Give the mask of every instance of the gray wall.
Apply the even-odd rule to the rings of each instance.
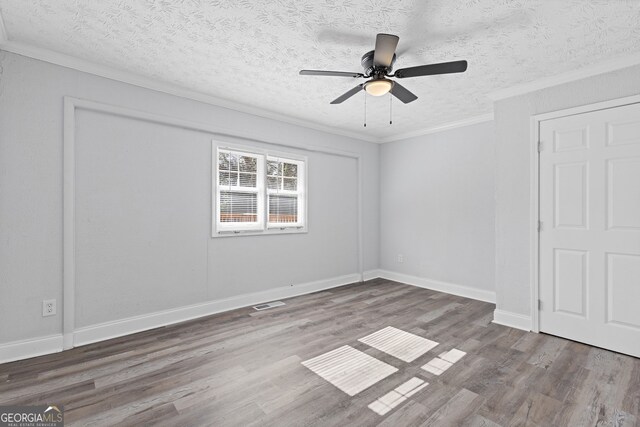
[[[494,106],[496,137],[496,158],[497,162],[496,175],[496,277],[497,309],[529,316],[531,307],[530,286],[530,239],[529,235],[530,213],[530,166],[531,160],[530,143],[530,118],[534,115],[640,94],[640,65],[550,88],[524,95],[498,101]]]
[[[381,253],[380,264],[382,269],[489,291],[494,291],[494,171],[495,163],[493,122],[479,124],[382,145],[380,156]],[[397,254],[404,254],[404,263],[398,263]]]
[[[63,95],[71,96],[192,121],[263,134],[265,139],[301,147],[297,152],[309,156],[309,230],[308,234],[228,238],[211,238],[211,138],[209,134],[82,110],[77,113],[77,194],[77,327],[263,290],[357,273],[356,169],[354,159],[304,151],[306,144],[361,154],[363,170],[363,200],[364,270],[378,268],[379,227],[378,145],[279,122],[153,91],[0,51],[0,343],[61,333],[62,316],[41,317],[41,300],[55,297],[62,305],[63,167]],[[255,142],[231,141],[249,146]]]
[[[487,290],[496,290],[498,309],[528,315],[530,307],[529,234],[530,116],[640,93],[640,66],[635,67],[495,102],[495,123],[485,123],[379,146],[164,94],[0,51],[0,343],[61,333],[62,316],[41,318],[41,301],[52,297],[62,303],[62,201],[63,95],[82,98],[192,121],[261,133],[266,140],[277,140],[300,148],[292,150],[309,156],[310,205],[308,234],[212,239],[210,235],[210,160],[212,135],[86,111],[78,112],[78,219],[78,327],[129,316],[357,272],[354,159],[304,151],[306,144],[359,153],[363,158],[364,270],[382,269]],[[243,255],[256,264],[248,270]],[[405,255],[404,263],[396,262],[399,252]],[[269,250],[279,247],[278,257]],[[338,213],[336,204],[347,207]],[[332,170],[327,179],[322,170]]]

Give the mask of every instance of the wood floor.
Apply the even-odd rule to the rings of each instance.
[[[63,353],[0,365],[0,405],[64,404],[66,425],[267,426],[590,426],[640,426],[640,360],[543,334],[527,333],[491,323],[494,305],[378,279],[287,300],[284,306],[260,312],[247,308],[74,349]],[[301,364],[346,344],[398,369],[395,373],[351,397]],[[438,342],[436,347],[409,363],[361,343],[358,339],[389,326]],[[383,416],[369,409],[368,405],[414,376],[430,384]],[[432,359],[452,347],[468,353],[439,377],[420,368]]]

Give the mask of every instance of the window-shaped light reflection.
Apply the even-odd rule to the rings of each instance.
[[[417,377],[414,377],[379,398],[375,401],[368,405],[369,408],[380,415],[384,415],[421,390],[429,384]]]

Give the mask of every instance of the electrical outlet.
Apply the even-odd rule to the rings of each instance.
[[[404,261],[404,255],[402,254],[398,254],[397,257],[397,262],[399,263],[403,263]]]
[[[50,300],[44,300],[42,304],[42,316],[44,317],[56,315],[57,311],[56,302],[55,298]]]

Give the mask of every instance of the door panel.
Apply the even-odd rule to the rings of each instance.
[[[636,118],[635,120],[625,121],[609,121],[607,124],[607,145],[611,146],[612,145],[640,144],[640,119]]]
[[[639,308],[640,298],[640,288],[637,283],[640,283],[640,255],[617,254],[607,253],[607,297],[608,301],[607,314],[607,322],[622,325],[629,326],[633,328],[640,329],[640,312]]]
[[[577,163],[567,163],[555,165],[554,177],[555,181],[554,186],[555,197],[554,204],[555,208],[554,223],[556,228],[587,228],[587,164],[583,162]]]
[[[612,159],[607,161],[608,177],[607,197],[608,217],[608,229],[631,229],[640,231],[640,157],[627,159]]]
[[[589,132],[588,125],[584,127],[580,127],[576,129],[570,129],[558,130],[554,132],[553,137],[554,145],[553,143],[554,151],[557,152],[568,151],[584,149],[588,147],[588,140]]]
[[[555,249],[554,271],[554,311],[557,312],[586,317],[586,307],[588,256],[589,252],[563,249]]]
[[[543,223],[540,239],[540,330],[568,338],[640,357],[640,103],[626,106],[558,118],[540,122],[540,139],[544,148],[540,154],[540,219]]]

